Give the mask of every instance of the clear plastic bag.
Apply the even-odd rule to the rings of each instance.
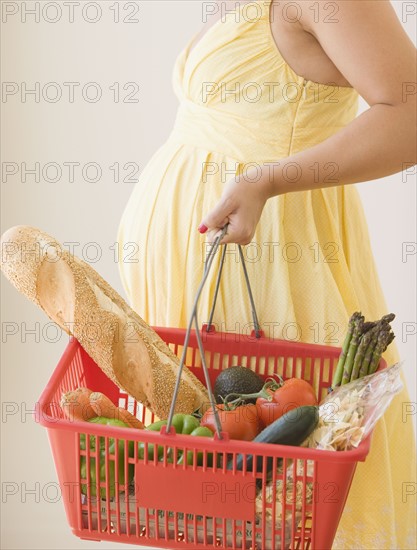
[[[316,429],[308,439],[307,444],[310,448],[314,448],[326,450],[349,450],[357,447],[360,443],[372,430],[378,420],[384,413],[395,395],[400,392],[403,386],[400,376],[401,363],[396,363],[395,365],[336,388],[321,403],[319,409],[319,423]]]

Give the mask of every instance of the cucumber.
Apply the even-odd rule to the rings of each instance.
[[[316,406],[303,406],[291,410],[265,428],[252,442],[299,446],[311,434],[318,424],[319,416],[319,408]],[[236,458],[236,470],[243,470],[244,455],[240,454]],[[252,471],[253,467],[253,455],[246,455],[246,471]],[[256,459],[256,471],[262,474],[264,458],[261,456]],[[268,457],[266,463],[267,473],[272,470],[273,462],[272,457]],[[232,469],[234,464],[230,461],[228,465],[228,469]]]

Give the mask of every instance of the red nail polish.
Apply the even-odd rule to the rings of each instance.
[[[202,234],[203,234],[209,229],[203,224],[202,224],[198,227],[198,231]]]

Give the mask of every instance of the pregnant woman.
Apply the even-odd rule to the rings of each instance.
[[[244,249],[261,327],[268,336],[340,346],[351,314],[359,309],[368,320],[378,319],[388,311],[374,262],[365,216],[355,183],[377,179],[409,168],[416,163],[415,50],[388,1],[279,2],[267,1],[208,3],[215,14],[177,57],[173,75],[174,88],[180,103],[173,131],[165,144],[152,156],[130,198],[119,227],[118,243],[138,242],[140,262],[120,264],[121,277],[132,306],[152,325],[186,327],[196,291],[203,274],[207,243],[228,221],[228,248],[214,321],[219,330],[249,333],[250,309],[236,243],[248,244]],[[404,497],[404,484],[415,484],[414,444],[411,423],[401,421],[402,404],[410,399],[404,389],[374,431],[372,450],[365,463],[359,463],[333,548],[356,549],[415,548],[414,521],[415,497]],[[218,261],[200,302],[200,320],[208,320]],[[390,365],[400,359],[394,343],[384,355]],[[371,107],[357,118],[359,93]]]

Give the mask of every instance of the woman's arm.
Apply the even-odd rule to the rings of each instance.
[[[335,0],[331,3],[337,5],[336,23],[331,23],[321,16],[318,22],[313,21],[317,12],[308,8],[317,2],[308,1],[302,1],[302,22],[304,29],[313,34],[336,66],[369,105],[369,109],[336,134],[315,146],[263,167],[255,176],[254,172],[244,174],[228,183],[218,204],[202,221],[202,225],[210,229],[210,239],[228,222],[228,234],[221,242],[237,242],[246,245],[252,238],[266,200],[270,197],[284,193],[350,184],[377,179],[409,168],[417,163],[416,124],[417,115],[416,50],[403,28],[388,0]],[[325,0],[319,0],[319,15],[320,5],[325,4]]]

